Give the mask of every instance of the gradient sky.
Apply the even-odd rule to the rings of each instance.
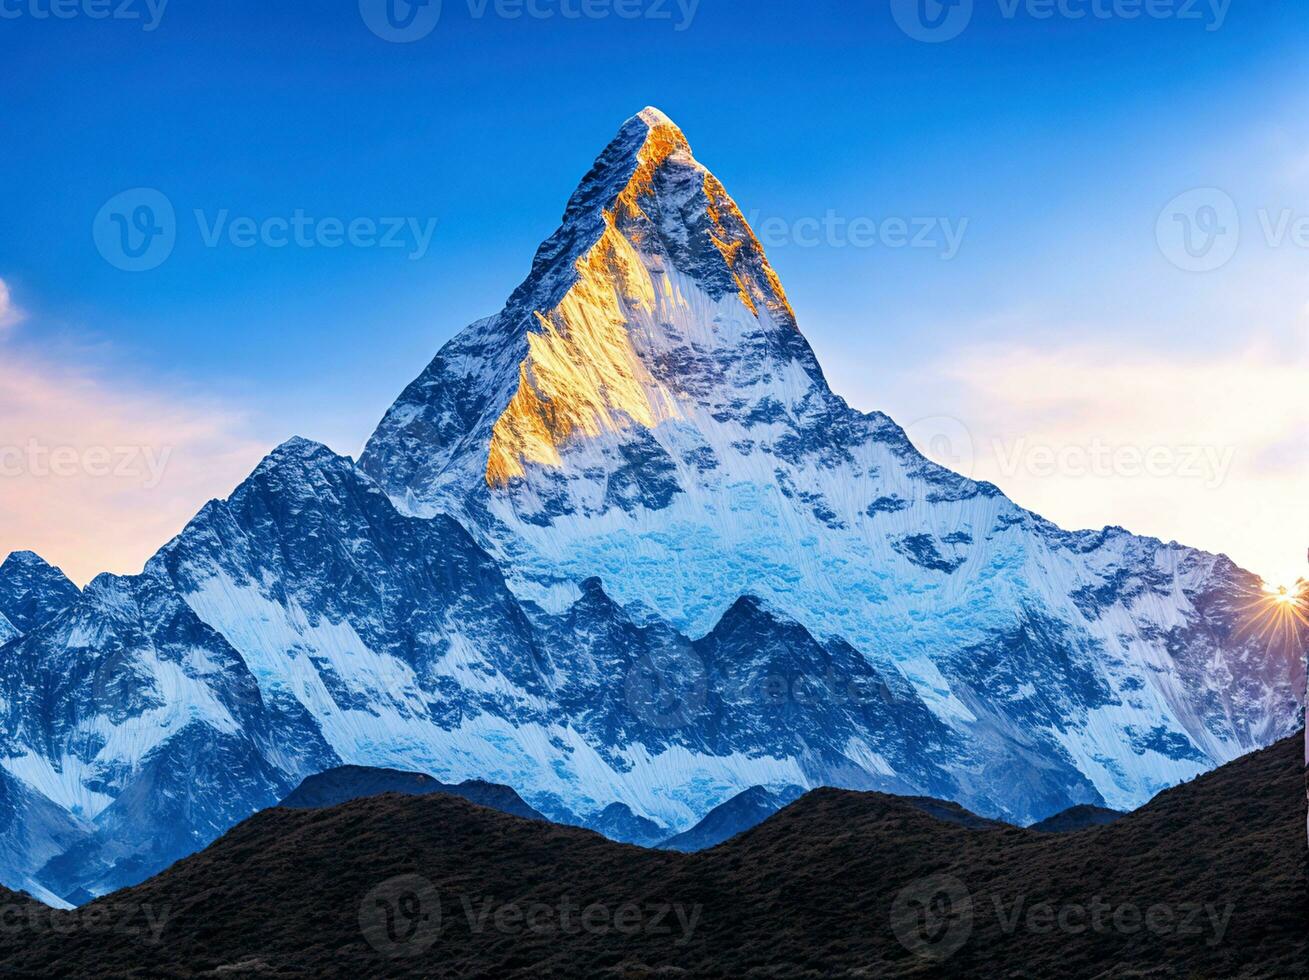
[[[506,1],[444,0],[437,26],[422,40],[391,44],[367,28],[358,0],[193,2],[133,0],[139,20],[95,19],[81,0],[68,20],[44,16],[50,0],[3,0],[0,59],[5,68],[0,246],[0,524],[0,552],[33,547],[83,582],[100,570],[134,571],[210,497],[226,495],[269,447],[297,433],[355,455],[389,403],[454,331],[502,306],[590,162],[626,117],[651,103],[667,111],[755,223],[834,388],[862,409],[882,409],[907,426],[922,448],[1068,527],[1116,525],[1222,552],[1278,583],[1304,573],[1309,534],[1309,241],[1295,239],[1296,220],[1309,218],[1309,24],[1301,0],[1200,0],[1192,20],[1166,0],[1156,8],[1173,16],[1045,17],[1039,0],[975,0],[971,22],[955,40],[925,44],[900,29],[890,2],[742,2],[621,0],[643,17],[501,17]],[[428,248],[207,246],[194,211],[216,218],[404,218],[436,226]],[[158,190],[177,211],[176,247],[157,269],[125,272],[101,256],[92,228],[105,202],[134,187]],[[1169,202],[1195,188],[1218,188],[1188,202],[1197,221],[1229,199],[1241,226],[1234,256],[1214,272],[1178,269]],[[852,234],[889,218],[964,229],[957,254]],[[72,446],[78,464],[57,473],[40,451]],[[1115,11],[1113,0],[1063,0],[1065,10]],[[537,11],[577,10],[581,0],[535,0]]]

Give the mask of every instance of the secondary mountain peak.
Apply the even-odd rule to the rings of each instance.
[[[0,567],[0,614],[20,633],[27,633],[51,619],[75,600],[80,592],[60,569],[53,566],[32,551],[15,551],[8,556]]]

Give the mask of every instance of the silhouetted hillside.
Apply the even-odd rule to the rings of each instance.
[[[155,976],[800,977],[1305,977],[1307,956],[1302,736],[1295,737],[1168,792],[1114,824],[1067,836],[1013,828],[972,829],[935,819],[904,800],[875,793],[816,790],[724,846],[694,855],[619,846],[587,831],[517,819],[444,795],[375,797],[324,810],[268,810],[246,821],[208,848],[148,882],[69,913],[46,914],[74,928],[10,930],[0,957],[0,973],[31,976]],[[163,927],[130,935],[87,928],[88,917],[135,909]]]

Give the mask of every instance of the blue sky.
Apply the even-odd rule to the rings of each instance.
[[[966,433],[945,455],[1065,525],[1117,524],[1227,552],[1272,578],[1297,574],[1309,536],[1302,504],[1309,465],[1309,415],[1295,369],[1306,367],[1307,253],[1288,230],[1309,213],[1308,26],[1297,0],[1155,0],[1155,16],[1126,17],[1133,0],[974,0],[971,21],[955,40],[924,44],[898,26],[890,3],[621,0],[634,19],[597,0],[589,17],[566,17],[582,0],[535,0],[539,16],[510,17],[512,1],[445,0],[430,35],[395,44],[370,31],[357,1],[130,4],[136,19],[90,17],[97,0],[71,0],[67,19],[45,16],[52,0],[4,0],[0,52],[5,69],[5,220],[0,223],[0,363],[9,362],[10,396],[0,393],[0,445],[85,443],[88,417],[109,444],[167,443],[169,478],[143,495],[128,481],[7,482],[9,505],[0,510],[0,549],[38,547],[85,579],[95,568],[133,569],[209,497],[225,494],[260,453],[295,433],[355,454],[387,405],[454,331],[502,306],[592,159],[625,118],[649,103],[665,109],[752,219],[777,231],[764,241],[834,387],[861,408],[886,410],[932,444],[937,428]],[[203,229],[218,220],[292,218],[403,219],[434,231],[426,248],[407,230],[405,248],[206,245]],[[105,261],[91,232],[102,205],[129,188],[154,188],[176,208],[176,246],[158,268],[129,273]],[[1219,270],[1180,270],[1155,235],[1161,210],[1192,188],[1220,188],[1240,214],[1240,247]],[[886,219],[963,231],[957,252],[850,240],[851,221],[885,230]],[[1171,462],[1145,474],[1118,459],[1123,449],[1172,450]],[[816,221],[836,228],[803,245]]]

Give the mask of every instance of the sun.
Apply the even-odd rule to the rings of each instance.
[[[1305,598],[1303,582],[1296,588],[1284,586],[1265,585],[1264,590],[1268,600],[1273,606],[1292,607],[1299,606]]]
[[[1271,650],[1294,649],[1303,650],[1309,639],[1309,581],[1301,579],[1293,586],[1276,586],[1264,581],[1242,605],[1244,623],[1240,630],[1261,639]]]
[[[1290,605],[1295,603],[1297,599],[1286,586],[1281,586],[1270,592],[1273,602],[1279,605]]]

